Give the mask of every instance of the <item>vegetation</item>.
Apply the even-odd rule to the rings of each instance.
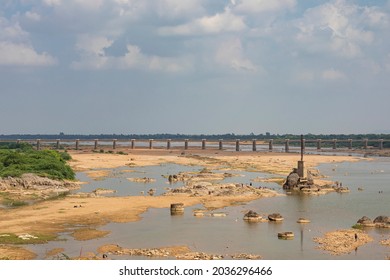
[[[53,179],[75,179],[75,174],[68,164],[65,162],[71,159],[70,155],[65,152],[59,152],[51,150],[44,150],[38,151],[33,149],[32,146],[26,143],[0,143],[0,177],[19,177],[26,173],[32,173],[36,175]]]
[[[34,244],[41,244],[46,243],[50,241],[56,240],[56,236],[52,235],[44,234],[35,234],[24,236],[23,235],[19,236],[15,234],[11,233],[1,233],[0,236],[0,244],[11,244],[15,245]]]

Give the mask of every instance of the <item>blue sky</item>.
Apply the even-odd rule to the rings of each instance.
[[[338,0],[330,1],[262,0],[50,0],[2,0],[0,6],[0,134],[25,133],[124,133],[183,133],[200,134],[299,133],[356,133],[389,132],[390,100],[390,1],[360,1]]]

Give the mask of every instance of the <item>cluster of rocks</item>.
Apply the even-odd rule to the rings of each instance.
[[[184,182],[193,181],[191,182],[202,181],[215,181],[222,180],[228,177],[231,177],[236,176],[230,173],[214,173],[211,171],[205,168],[199,172],[181,172],[177,174],[166,176],[169,182],[172,183],[180,181]]]
[[[255,195],[258,196],[273,196],[277,195],[277,192],[266,188],[259,189],[249,185],[228,183],[229,184],[213,184],[209,182],[196,182],[194,183],[190,183],[185,186],[173,189],[168,190],[164,195],[176,195],[199,196],[238,196],[236,195],[245,196]]]
[[[36,197],[45,199],[50,197],[54,195],[60,195],[58,194],[68,193],[72,190],[77,189],[80,187],[77,183],[71,181],[63,180],[64,181],[50,179],[45,177],[41,177],[34,174],[27,173],[22,175],[21,177],[8,177],[0,179],[0,191],[7,191],[8,193],[17,195],[21,197],[26,196],[30,196],[32,195]]]
[[[155,179],[151,178],[144,177],[142,178],[126,178],[130,181],[140,183],[151,183],[156,181]]]
[[[380,216],[376,217],[373,221],[369,218],[366,216],[364,216],[358,220],[357,223],[359,225],[366,227],[375,227],[386,228],[390,228],[390,217],[386,216]]]
[[[261,215],[256,212],[252,210],[249,210],[244,216],[243,220],[250,222],[259,222],[276,221],[274,222],[283,221],[284,219],[284,217],[279,213],[275,213],[269,214],[267,218],[263,218]]]

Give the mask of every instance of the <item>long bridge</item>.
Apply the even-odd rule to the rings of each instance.
[[[225,140],[221,139],[217,140],[197,139],[23,139],[5,140],[0,138],[0,142],[30,143],[38,150],[45,148],[58,149],[74,149],[91,148],[95,150],[106,148],[115,150],[119,148],[138,149],[182,149],[186,150],[191,149],[211,149],[241,151],[266,151],[291,152],[301,148],[301,139],[262,139],[242,140],[238,139],[232,140]],[[330,150],[364,150],[373,149],[380,150],[384,149],[384,143],[390,143],[390,139],[362,139],[358,140],[354,139],[303,139],[302,142],[303,149],[308,148],[319,151]]]

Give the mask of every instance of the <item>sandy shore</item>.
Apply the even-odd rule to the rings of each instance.
[[[107,234],[94,231],[93,227],[111,222],[126,222],[137,221],[140,215],[149,208],[165,208],[169,211],[170,204],[181,202],[186,206],[202,204],[207,208],[218,208],[228,206],[238,202],[247,202],[261,197],[257,195],[247,195],[243,196],[202,196],[198,197],[184,196],[155,196],[109,197],[68,197],[58,200],[42,202],[14,209],[0,209],[0,233],[29,234],[56,234],[70,228],[74,225],[83,225],[92,230],[85,230],[80,238],[80,233],[74,232],[76,238],[91,239]],[[135,167],[171,163],[202,166],[212,169],[225,170],[239,170],[267,172],[284,176],[289,173],[299,159],[298,154],[287,154],[240,152],[206,151],[199,150],[191,152],[159,150],[130,150],[125,155],[115,154],[103,154],[84,151],[72,151],[71,155],[73,159],[70,163],[73,168],[78,171],[88,171],[90,176],[96,178],[106,177],[110,169],[123,166]],[[321,163],[349,161],[356,161],[360,158],[342,156],[338,157],[330,156],[306,155],[305,159],[306,167],[312,168]],[[7,256],[7,247],[0,247],[0,256],[12,258],[15,254],[15,247],[9,247],[10,252]],[[26,253],[25,258],[32,258],[33,256]],[[99,172],[95,169],[107,169]]]

